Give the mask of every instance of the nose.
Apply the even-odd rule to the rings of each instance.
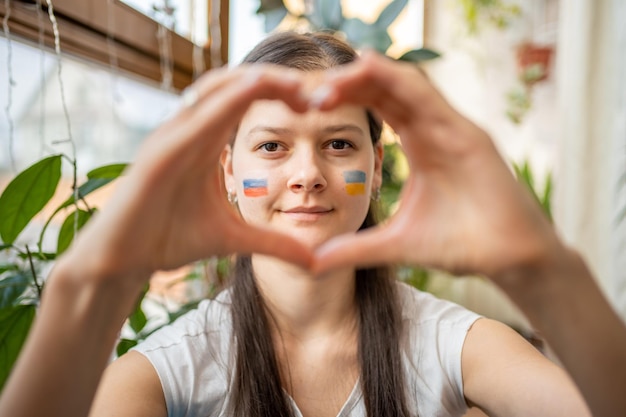
[[[294,192],[319,192],[323,190],[327,187],[327,182],[323,172],[321,162],[316,152],[312,150],[302,150],[293,155],[290,162],[290,168],[291,172],[287,184],[289,189]]]

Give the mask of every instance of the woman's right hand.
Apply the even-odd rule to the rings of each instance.
[[[297,111],[305,111],[307,106],[300,94],[300,75],[289,70],[270,67],[256,66],[211,71],[191,86],[198,99],[160,127],[145,141],[132,165],[104,210],[87,225],[67,255],[69,264],[79,265],[92,260],[91,267],[104,276],[131,275],[136,272],[143,276],[158,269],[171,269],[202,258],[233,253],[261,253],[279,257],[306,267],[310,262],[312,256],[307,248],[294,239],[269,230],[263,230],[245,224],[226,200],[219,165],[220,154],[233,135],[239,121],[251,103],[258,99],[280,99]]]

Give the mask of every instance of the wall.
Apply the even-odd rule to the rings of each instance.
[[[432,0],[427,2],[426,14],[427,20],[426,46],[441,52],[443,57],[427,65],[428,75],[452,104],[461,112],[488,132],[507,161],[520,163],[529,159],[541,187],[548,172],[556,169],[556,154],[558,133],[556,77],[553,64],[548,79],[537,83],[531,92],[532,106],[519,125],[514,123],[506,116],[507,104],[506,94],[519,84],[516,60],[516,47],[524,41],[532,41],[538,44],[555,46],[558,23],[558,3],[554,1],[540,1],[516,2],[523,6],[520,16],[513,19],[511,25],[503,30],[483,22],[478,33],[470,35],[457,0],[439,1]],[[524,332],[530,331],[527,321],[510,302],[502,292],[487,280],[478,278],[456,279],[437,277],[434,281],[432,290],[440,296],[451,299],[483,315],[500,320]]]

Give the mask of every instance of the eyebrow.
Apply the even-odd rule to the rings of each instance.
[[[358,126],[354,124],[339,124],[337,125],[333,125],[327,126],[321,129],[321,133],[327,134],[348,131],[352,131],[359,134],[364,135],[364,131]],[[257,125],[248,132],[248,135],[261,132],[262,133],[270,133],[274,134],[278,136],[283,135],[287,135],[293,133],[293,129],[277,127],[262,125]]]

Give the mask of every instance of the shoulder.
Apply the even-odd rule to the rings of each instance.
[[[429,293],[424,292],[402,282],[397,282],[398,297],[402,307],[402,314],[403,320],[410,322],[412,326],[454,326],[468,329],[471,324],[481,316],[451,301],[440,299]]]
[[[154,369],[146,358],[136,352],[129,352],[112,363],[105,371],[100,382],[89,416],[95,417],[115,415],[120,417],[129,416],[137,417],[142,416],[148,416],[155,417],[160,416],[165,417],[167,413],[166,403],[158,376]]]
[[[440,299],[431,294],[420,291],[406,284],[398,283],[398,291],[401,304],[404,328],[404,362],[409,392],[409,400],[414,402],[421,415],[446,416],[461,415],[467,407],[463,391],[462,352],[467,335],[472,326],[481,316],[455,303]]]
[[[143,353],[164,349],[174,349],[176,345],[197,344],[204,340],[208,342],[216,337],[220,338],[230,332],[231,326],[230,305],[230,294],[227,290],[214,299],[201,301],[198,307],[181,316],[172,323],[161,328],[153,333],[143,342],[133,349]]]
[[[226,290],[215,299],[202,301],[197,308],[182,316],[173,323],[158,330],[132,350],[141,354],[150,362],[159,378],[170,415],[194,415],[200,413],[209,415],[223,406],[230,379],[232,331],[230,308],[230,293]]]
[[[468,401],[488,411],[490,415],[517,415],[568,416],[589,415],[586,407],[578,391],[565,371],[550,361],[516,332],[504,324],[493,320],[484,319],[477,322],[468,334],[463,353],[463,376],[465,395]],[[561,400],[554,401],[555,397]]]

